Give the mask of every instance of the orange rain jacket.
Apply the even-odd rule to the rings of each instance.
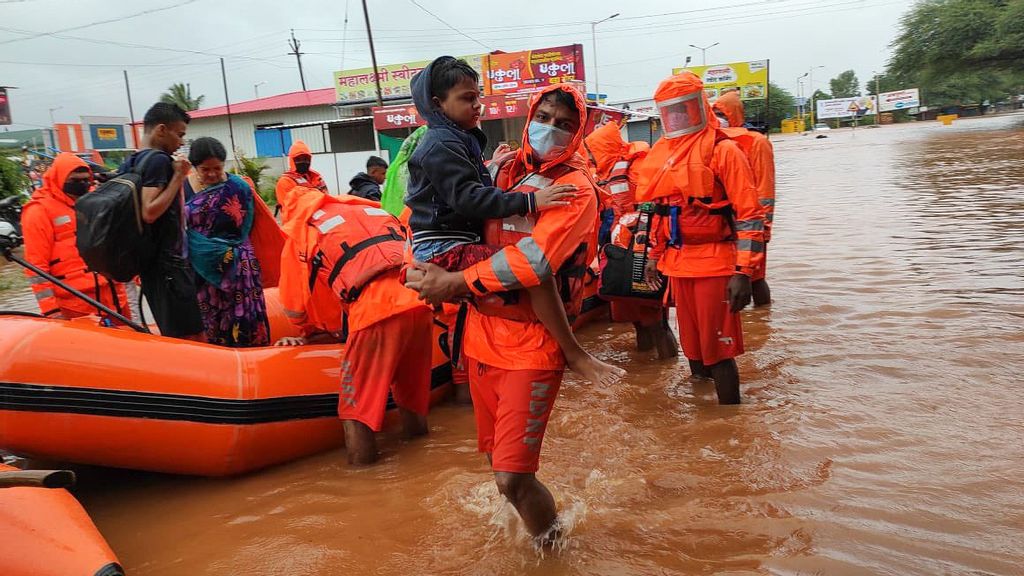
[[[743,104],[738,92],[734,91],[725,94],[714,103],[713,109],[722,112],[731,126],[721,130],[736,142],[747,157],[752,170],[760,204],[765,209],[765,242],[770,241],[773,221],[775,202],[775,165],[773,148],[768,138],[759,132],[742,128],[745,118]]]
[[[702,131],[670,139],[662,136],[642,163],[637,202],[652,201],[687,206],[694,199],[724,197],[729,201],[734,219],[735,239],[673,247],[669,245],[671,236],[669,218],[659,218],[652,232],[652,256],[659,260],[658,269],[667,276],[692,278],[726,276],[741,273],[749,276],[764,261],[764,212],[759,203],[750,166],[740,147],[722,132],[703,91],[703,83],[696,75],[686,72],[667,78],[660,84],[655,94],[656,103],[700,92],[707,124]]]
[[[602,184],[602,209],[611,208],[614,212],[614,222],[618,222],[620,217],[635,210],[636,198],[636,189],[639,179],[639,169],[651,146],[645,142],[625,142],[621,135],[621,128],[616,122],[608,122],[594,131],[585,138],[585,147],[588,152],[592,170],[598,182]],[[618,175],[621,168],[625,168],[628,190],[612,190],[613,177]]]
[[[76,247],[76,217],[73,199],[63,192],[63,186],[71,173],[80,168],[88,168],[87,164],[76,155],[65,152],[58,155],[43,177],[43,184],[24,207],[21,217],[25,247],[24,254],[26,260],[61,280],[69,286],[97,300],[126,317],[131,318],[129,305],[123,284],[109,282],[105,277],[89,272]],[[49,316],[59,315],[67,319],[98,313],[96,309],[77,297],[32,272],[25,270],[42,314]],[[116,294],[117,306],[112,292]]]
[[[476,296],[537,286],[551,278],[582,250],[584,262],[592,261],[596,253],[594,238],[598,206],[597,189],[590,175],[586,160],[580,155],[586,121],[586,102],[578,91],[566,85],[552,85],[535,95],[527,119],[532,118],[542,97],[556,90],[566,91],[574,98],[579,115],[579,128],[564,153],[538,166],[528,139],[528,126],[524,129],[522,148],[500,168],[496,184],[515,183],[534,173],[554,175],[553,184],[570,184],[579,187],[568,206],[554,208],[527,217],[533,233],[512,245],[507,245],[491,258],[463,271],[465,281]],[[518,321],[495,316],[486,316],[471,306],[468,318],[464,350],[466,355],[482,363],[510,370],[560,370],[564,368],[564,357],[557,343],[539,321]],[[568,307],[579,310],[583,296],[578,293]]]
[[[295,157],[306,155],[312,159],[312,154],[308,146],[302,140],[297,140],[291,146],[288,153],[289,165],[289,170],[283,173],[276,184],[276,193],[279,205],[282,204],[281,198],[283,193],[297,186],[303,186],[317,189],[324,193],[328,193],[327,187],[320,174],[311,168],[306,174],[299,174],[295,168]]]
[[[286,191],[279,199],[282,203],[282,226],[287,237],[281,256],[281,270],[279,294],[286,316],[307,336],[319,332],[339,333],[342,328],[342,313],[348,312],[348,330],[356,331],[408,310],[426,306],[418,300],[418,295],[399,283],[396,270],[394,274],[385,273],[366,284],[359,296],[353,303],[343,302],[328,284],[324,274],[318,274],[313,291],[309,288],[312,260],[319,250],[340,250],[338,246],[320,246],[322,235],[317,228],[309,225],[315,214],[323,220],[324,213],[339,212],[348,220],[359,217],[359,211],[353,211],[350,207],[380,208],[380,203],[351,195],[331,196],[312,188],[297,186]],[[396,228],[401,228],[396,218]]]

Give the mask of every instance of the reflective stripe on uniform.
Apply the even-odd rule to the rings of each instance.
[[[55,294],[52,288],[47,288],[35,293],[36,298],[41,301],[50,298],[54,298]]]
[[[517,278],[511,268],[508,262],[507,257],[504,251],[499,251],[490,259],[492,270],[498,280],[505,289],[510,290],[514,290],[519,288],[519,283]]]
[[[287,308],[283,308],[283,312],[287,317],[295,319],[300,319],[305,318],[306,315],[304,311],[293,311]]]
[[[737,241],[737,249],[743,251],[748,251],[757,253],[764,252],[764,244],[763,242],[747,239],[741,239]]]
[[[550,264],[544,252],[532,237],[527,237],[520,240],[516,245],[526,258],[534,272],[542,282],[551,277],[552,273]]]
[[[613,170],[627,170],[629,167],[629,161],[627,161],[623,160],[623,161],[616,162],[613,167]]]
[[[619,183],[611,184],[608,188],[611,193],[616,194],[625,193],[629,192],[630,188],[628,182]]]
[[[340,215],[336,215],[317,225],[317,227],[321,234],[326,234],[341,224],[345,223],[345,219]]]
[[[39,276],[33,276],[29,278],[29,284],[32,285],[47,283],[49,281],[44,278]]]
[[[739,221],[735,222],[737,231],[764,231],[764,220],[750,220],[748,221]]]
[[[775,199],[765,198],[759,200],[760,205],[763,206],[774,206],[775,204]]]
[[[774,213],[768,213],[765,218],[767,222],[773,222]]]
[[[61,215],[53,219],[53,225],[58,226],[65,224],[71,223],[71,217],[68,215]]]

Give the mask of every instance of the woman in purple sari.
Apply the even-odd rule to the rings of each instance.
[[[231,347],[269,346],[270,332],[258,261],[249,238],[254,215],[254,192],[246,182],[237,176],[225,173],[226,149],[217,139],[203,137],[192,142],[188,159],[195,169],[184,184],[188,241],[188,257],[197,274],[197,290],[200,310],[203,317],[206,338],[209,343]]]

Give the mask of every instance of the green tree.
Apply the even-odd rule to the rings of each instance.
[[[998,101],[1024,89],[1024,0],[926,0],[917,4],[900,21],[901,30],[893,44],[894,52],[883,80],[882,90],[916,87],[921,89],[923,102],[931,106],[977,103],[987,100]]]
[[[773,83],[769,83],[769,100],[750,100],[745,102],[746,117],[767,123],[770,129],[776,129],[780,127],[782,120],[792,115],[795,107],[795,100],[791,93]]]
[[[160,100],[161,102],[177,104],[178,106],[187,111],[191,111],[200,108],[205,97],[204,95],[200,95],[194,98],[191,96],[189,84],[175,83],[168,88],[168,91],[162,94]]]
[[[273,206],[276,202],[276,196],[273,187],[261,186],[261,181],[263,173],[270,168],[262,159],[256,158],[250,158],[239,152],[236,165],[231,171],[236,174],[250,178],[254,183],[256,188],[255,192],[260,195],[267,204]]]
[[[854,71],[848,70],[841,73],[829,82],[831,91],[834,98],[845,98],[861,96],[860,83]]]
[[[0,157],[0,198],[6,197],[22,193],[27,190],[29,183],[20,165],[16,162],[6,157]]]

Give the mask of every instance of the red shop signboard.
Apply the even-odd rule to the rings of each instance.
[[[485,94],[490,95],[507,94],[521,92],[535,92],[547,86],[575,80],[580,81],[585,80],[582,46],[578,44],[544,49],[484,55],[486,73]]]

